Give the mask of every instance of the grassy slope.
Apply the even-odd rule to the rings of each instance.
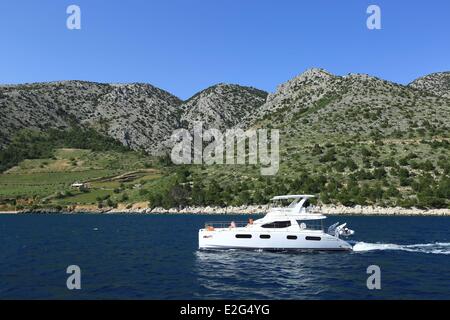
[[[133,152],[94,152],[90,150],[76,149],[57,149],[54,153],[54,157],[44,159],[24,160],[17,166],[10,169],[0,176],[0,198],[2,202],[0,209],[6,210],[16,208],[15,202],[18,207],[55,207],[73,205],[96,205],[100,203],[107,205],[107,199],[111,199],[109,205],[115,205],[120,202],[127,202],[146,201],[146,191],[140,191],[146,189],[148,184],[154,186],[155,182],[164,178],[159,169],[150,169],[155,163],[155,159],[143,156],[139,153]],[[87,193],[71,188],[71,184],[77,181],[89,182],[90,188]]]

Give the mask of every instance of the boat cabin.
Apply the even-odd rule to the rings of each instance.
[[[323,225],[322,221],[327,217],[323,215],[315,212],[313,205],[312,207],[309,199],[315,197],[312,195],[286,195],[282,196],[277,196],[271,199],[272,203],[268,212],[264,218],[256,220],[255,223],[256,224],[263,228],[272,229],[279,229],[293,227],[298,227],[303,230],[323,230]]]

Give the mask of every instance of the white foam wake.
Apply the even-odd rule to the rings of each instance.
[[[423,244],[418,244],[406,245],[375,243],[357,242],[353,247],[353,252],[362,252],[378,250],[398,250],[402,251],[423,253],[432,254],[439,254],[450,255],[450,243],[444,243],[440,242]]]

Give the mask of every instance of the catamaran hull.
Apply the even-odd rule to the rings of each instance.
[[[352,247],[349,243],[334,236],[321,232],[314,231],[308,232],[281,232],[277,231],[261,232],[248,232],[248,230],[230,230],[228,229],[209,231],[202,228],[199,232],[199,249],[252,249],[250,250],[260,249],[270,251],[284,251],[288,250],[303,251],[351,251]]]

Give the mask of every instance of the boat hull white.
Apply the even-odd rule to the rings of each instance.
[[[314,230],[292,232],[273,230],[263,231],[249,230],[246,228],[236,228],[232,229],[224,228],[212,230],[203,229],[199,230],[199,249],[251,249],[274,250],[324,251],[352,251],[352,246],[345,241],[322,231]]]

